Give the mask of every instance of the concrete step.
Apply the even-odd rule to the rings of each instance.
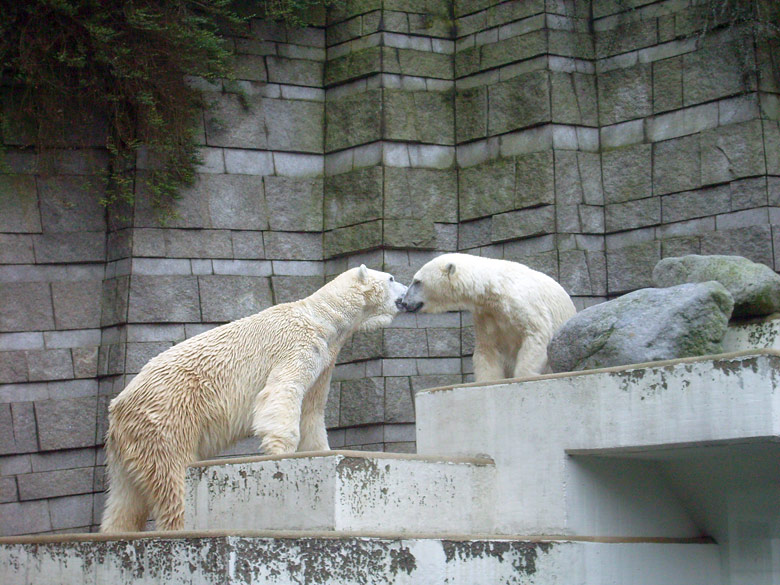
[[[7,585],[81,585],[86,583],[121,585],[192,585],[296,584],[325,585],[429,585],[443,583],[450,585],[494,585],[498,583],[530,583],[534,585],[613,585],[620,582],[635,585],[712,585],[719,582],[719,559],[717,545],[705,542],[648,540],[600,541],[596,539],[571,540],[515,537],[492,538],[470,535],[434,536],[430,535],[298,532],[207,532],[151,533],[125,534],[121,539],[97,534],[0,539],[0,583]]]
[[[196,530],[211,529],[376,531],[446,533],[470,533],[489,532],[493,524],[493,506],[495,470],[492,460],[478,457],[445,458],[351,451],[329,451],[318,453],[304,453],[281,457],[256,457],[206,461],[193,465],[188,471],[185,528]]]

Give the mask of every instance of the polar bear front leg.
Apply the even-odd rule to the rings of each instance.
[[[474,372],[476,382],[487,382],[499,380],[506,378],[504,371],[504,358],[496,347],[487,347],[483,344],[477,343],[473,356]]]
[[[300,440],[300,427],[301,405],[307,388],[299,382],[281,379],[274,379],[270,378],[256,398],[254,409],[252,429],[254,434],[261,439],[261,448],[265,455],[276,455],[292,453],[296,451]]]
[[[325,409],[330,386],[332,373],[334,365],[332,364],[323,372],[312,387],[303,398],[300,425],[301,439],[297,451],[325,451],[330,450],[325,422]]]
[[[542,374],[547,372],[548,365],[547,346],[548,341],[535,336],[529,335],[523,341],[522,345],[517,353],[513,375],[515,378],[531,376]]]

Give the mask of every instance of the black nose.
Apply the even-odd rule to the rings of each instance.
[[[395,302],[396,305],[399,310],[405,310],[406,308],[406,303],[403,302],[402,298],[398,298]]]

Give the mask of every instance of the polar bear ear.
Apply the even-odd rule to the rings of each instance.
[[[455,273],[456,267],[454,263],[448,263],[445,268],[445,273],[446,271],[448,277]]]
[[[365,281],[368,275],[367,269],[365,265],[361,264],[358,270],[358,280],[361,282]]]

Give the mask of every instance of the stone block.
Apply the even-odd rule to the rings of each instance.
[[[682,56],[677,56],[652,63],[653,81],[653,113],[664,112],[682,107],[683,103],[683,80],[682,75],[683,67]]]
[[[35,262],[32,241],[32,237],[24,234],[0,234],[0,263],[5,264],[27,264]]]
[[[366,76],[382,71],[382,47],[377,46],[364,49],[360,51],[351,52],[344,56],[327,61],[325,71],[325,85],[330,86],[344,83],[350,80]]]
[[[108,326],[125,322],[126,318],[129,298],[129,290],[130,278],[124,275],[123,277],[104,279],[102,291],[101,312],[101,326]]]
[[[452,92],[412,91],[385,89],[383,95],[382,111],[384,128],[383,138],[394,140],[450,145],[454,143],[454,116]]]
[[[731,209],[734,211],[750,209],[762,207],[768,204],[768,183],[766,177],[759,177],[740,180],[731,182],[730,186],[731,202]]]
[[[2,351],[0,354],[0,383],[5,384],[24,382],[28,381],[26,353],[22,351]],[[0,439],[1,444],[3,439]]]
[[[769,120],[763,120],[764,147],[766,158],[766,168],[768,174],[780,175],[780,122]]]
[[[10,404],[0,404],[0,454],[7,454],[17,452],[14,435],[13,426],[13,418]]]
[[[715,187],[707,188],[698,190],[668,195],[661,198],[662,206],[662,219],[664,223],[670,223],[729,212],[731,208],[730,199],[730,191],[728,185],[723,185]]]
[[[457,211],[454,204],[457,191],[457,177],[455,172],[451,170],[422,169],[387,167],[384,171],[384,217],[393,219],[410,218],[424,218],[432,221],[453,223],[457,221]]]
[[[268,148],[275,150],[284,150],[314,153],[322,153],[324,142],[324,105],[320,102],[284,99],[278,100],[266,100],[264,123],[268,130]]]
[[[163,231],[164,253],[165,258],[233,258],[231,235],[229,232],[221,230],[189,230],[167,229]]]
[[[320,276],[275,276],[271,278],[273,293],[273,304],[277,304],[296,301],[311,295],[324,285],[324,278]]]
[[[340,412],[340,426],[348,426],[384,422],[384,378],[365,378],[354,380],[346,380],[341,383]]]
[[[484,70],[531,58],[546,53],[548,47],[546,30],[537,30],[522,35],[506,39],[495,43],[484,45],[480,48],[480,68]]]
[[[555,202],[555,182],[553,158],[553,151],[543,151],[516,156],[516,184],[515,207],[522,208],[545,204],[551,204]]]
[[[75,378],[91,378],[97,376],[98,352],[98,347],[89,347],[85,348],[74,348],[71,350],[73,363],[74,375]]]
[[[11,536],[41,533],[50,531],[52,528],[48,506],[45,500],[25,502],[15,502],[0,505],[0,536]]]
[[[652,115],[652,84],[651,65],[642,63],[634,66],[622,69],[616,69],[602,73],[599,77],[598,89],[599,99],[599,120],[602,125],[607,125],[633,119],[646,117]]]
[[[206,141],[209,146],[216,146],[238,148],[268,148],[268,138],[267,129],[264,124],[265,112],[262,98],[254,96],[223,93],[212,96],[213,100],[204,115],[206,136]]]
[[[264,238],[265,242],[266,256],[270,259],[286,259],[293,258],[301,260],[322,260],[322,235],[318,233],[284,232],[266,232]]]
[[[106,236],[104,232],[90,232],[47,233],[33,236],[33,243],[37,263],[54,263],[103,262],[106,258]]]
[[[126,373],[137,373],[153,358],[173,345],[169,342],[135,342],[126,344],[125,363],[124,369]]]
[[[386,46],[382,48],[384,72],[402,75],[451,80],[453,73],[453,65],[449,54],[389,47]]]
[[[461,352],[461,346],[460,329],[454,328],[429,328],[427,331],[427,352],[430,357],[446,357],[459,356]]]
[[[5,332],[22,331],[49,330],[54,328],[54,321],[52,311],[51,294],[49,284],[44,282],[9,282],[0,284],[0,330]]]
[[[605,225],[607,233],[635,229],[660,224],[661,218],[661,200],[656,197],[605,205]]]
[[[196,322],[201,320],[198,286],[198,278],[194,276],[150,276],[134,275],[131,280],[129,300],[128,318],[130,322]]]
[[[274,176],[264,178],[266,204],[268,208],[270,229],[275,230],[300,231],[319,231],[323,228],[322,217],[323,180],[319,178],[294,178]]]
[[[594,126],[598,126],[598,110],[596,96],[596,85],[595,76],[590,74],[578,73],[550,72],[551,120],[555,123]]]
[[[58,329],[83,329],[100,327],[102,281],[54,281],[51,285],[55,324]]]
[[[550,29],[548,32],[548,49],[551,54],[566,57],[589,60],[594,58],[593,38],[591,34],[567,30],[562,30]],[[580,26],[587,30],[587,25],[585,20],[579,20]]]
[[[273,305],[273,300],[269,279],[246,276],[216,275],[198,276],[200,295],[202,320],[206,322],[224,322],[236,320],[256,313]]]
[[[701,179],[703,185],[726,182],[738,178],[765,174],[766,170],[762,137],[761,120],[755,120],[749,122],[724,126],[710,130],[701,133]]]
[[[281,57],[269,56],[266,59],[268,70],[268,82],[275,83],[297,85],[301,86],[322,87],[324,72],[324,64],[315,60],[301,59],[290,59]]]
[[[271,152],[245,149],[238,149],[233,148],[224,150],[225,168],[225,172],[231,174],[272,175],[274,172],[273,157]]]
[[[20,497],[20,501],[34,500],[88,493],[93,492],[94,472],[94,467],[84,467],[86,468],[69,469],[47,472],[26,474],[17,476]]]
[[[404,219],[385,219],[383,231],[383,244],[388,247],[399,248],[432,249],[437,248],[437,235],[432,220],[422,219],[402,218]]]
[[[456,128],[456,139],[458,143],[486,136],[487,132],[487,88],[482,86],[472,88],[457,90],[455,97],[455,111],[457,115],[454,121]]]
[[[602,251],[569,250],[559,252],[560,272],[560,283],[571,296],[583,296],[606,295],[606,254]]]
[[[660,241],[650,241],[644,243],[628,246],[621,248],[610,250],[607,255],[608,294],[613,295],[620,294],[641,288],[652,287],[652,269],[660,259]]]
[[[381,139],[382,102],[382,90],[375,89],[333,100],[327,101],[325,109],[326,128],[325,135],[325,145],[326,151],[332,151],[375,141]]]
[[[258,231],[236,231],[231,234],[233,255],[237,259],[249,259],[254,260],[266,258],[263,233]],[[269,214],[273,217],[273,211]]]
[[[458,250],[466,250],[491,244],[492,222],[492,217],[487,218],[480,219],[459,224],[458,241]]]
[[[732,43],[724,43],[718,40],[714,41],[710,40],[709,45],[682,56],[683,62],[683,102],[685,106],[692,105],[744,92],[749,89],[744,82],[747,72],[744,60],[748,52],[752,53],[752,48],[738,42]]]
[[[378,220],[324,232],[323,238],[323,254],[326,259],[350,253],[378,248],[382,242],[382,221]]]
[[[758,263],[765,264],[770,267],[774,266],[773,258],[771,229],[768,224],[764,224],[719,231],[704,234],[701,239],[701,255],[733,255],[742,256]]]
[[[488,135],[494,135],[551,121],[548,75],[547,71],[536,71],[519,76],[508,81],[502,82],[489,86],[488,91]]]
[[[333,176],[326,177],[324,187],[324,225],[325,229],[337,228],[372,220],[380,219],[382,215],[382,167],[371,167],[369,168]]]
[[[457,79],[479,72],[482,47],[470,47],[459,51],[455,54],[454,65],[454,74]]]
[[[491,238],[493,242],[543,235],[555,232],[555,206],[543,206],[495,215],[493,218]]]
[[[11,411],[13,423],[13,431],[15,446],[15,452],[33,452],[38,450],[39,446],[37,431],[36,418],[32,402],[17,402],[11,404]]]
[[[92,494],[85,494],[83,495],[69,495],[65,497],[56,498],[49,501],[49,508],[52,525],[52,530],[60,530],[77,528],[87,526],[92,523],[92,511],[94,498]]]
[[[44,232],[102,231],[106,228],[105,215],[105,209],[100,203],[100,199],[103,195],[98,187],[100,182],[93,177],[69,176],[40,177],[37,183],[40,199],[41,222]]]
[[[652,165],[650,144],[640,144],[602,153],[603,184],[605,203],[616,203],[649,197],[652,193],[652,180],[651,173]]]
[[[72,379],[74,376],[73,366],[70,349],[55,349],[53,350],[31,351],[26,352],[29,372],[28,377],[29,381],[38,381]]]
[[[459,210],[460,220],[468,220],[495,214],[513,209],[515,201],[515,161],[511,159],[498,159],[477,166],[461,169],[459,176]]]
[[[16,483],[16,479],[12,477],[0,477],[0,504],[18,501],[18,496]]]
[[[36,188],[35,177],[28,175],[0,175],[0,231],[19,233],[33,233],[40,232],[42,228],[41,218],[38,208],[38,194]]]
[[[410,381],[408,377],[389,377],[385,379],[385,422],[392,423],[411,423],[415,420],[413,396]]]
[[[413,357],[427,356],[427,341],[425,329],[399,329],[394,328],[383,330],[383,345],[384,349],[383,356],[390,358]]]
[[[653,144],[653,193],[657,195],[694,189],[700,187],[701,173],[701,157],[699,135],[692,135]]]
[[[89,447],[96,444],[97,419],[97,397],[81,397],[61,400],[43,400],[34,402],[35,416],[37,423],[39,444],[41,450],[52,450],[72,448]]]

